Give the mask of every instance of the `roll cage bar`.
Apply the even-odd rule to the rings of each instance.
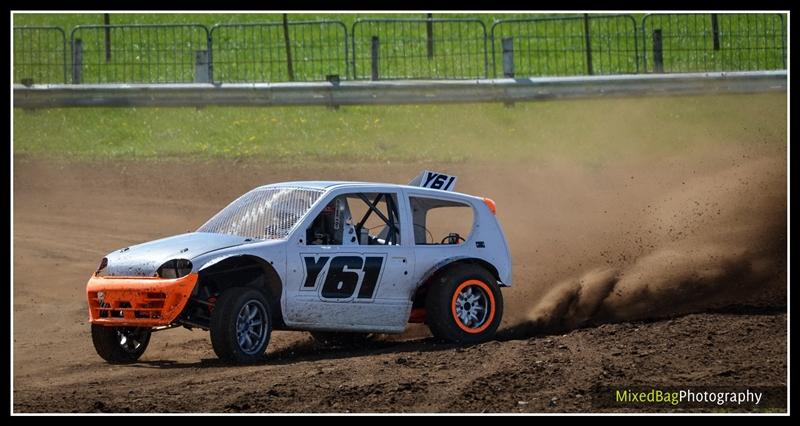
[[[388,231],[386,240],[388,244],[396,245],[398,242],[399,231],[395,219],[399,217],[397,206],[393,197],[389,196],[385,193],[379,193],[371,203],[364,193],[358,192],[358,197],[368,206],[368,210],[363,217],[355,227],[356,235],[360,235],[362,228],[373,212],[388,226]],[[385,198],[387,206],[388,217],[381,212],[376,206],[381,200],[381,198]]]

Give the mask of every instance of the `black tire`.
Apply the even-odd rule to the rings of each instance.
[[[311,331],[310,333],[315,341],[325,346],[334,347],[359,347],[367,345],[373,339],[374,334],[370,333],[354,332],[337,332]]]
[[[502,295],[496,280],[490,272],[477,265],[457,265],[440,274],[432,283],[426,298],[426,321],[432,333],[436,338],[449,342],[471,344],[485,342],[492,338],[502,320],[503,306]],[[466,324],[453,313],[462,312],[468,320]],[[474,303],[467,302],[475,298]],[[463,294],[463,299],[456,294]],[[474,321],[471,315],[475,315]]]
[[[92,340],[96,351],[100,357],[112,364],[126,364],[136,362],[145,351],[150,341],[151,332],[151,328],[133,327],[123,327],[103,326],[92,323],[91,328]]]
[[[217,300],[211,316],[210,334],[212,346],[217,356],[224,361],[241,364],[249,364],[258,362],[264,359],[265,352],[269,342],[272,328],[271,314],[268,303],[264,295],[257,290],[243,287],[235,287],[224,291]],[[243,334],[236,332],[240,326]],[[253,312],[257,312],[253,316],[247,315]],[[245,340],[240,342],[240,336]]]

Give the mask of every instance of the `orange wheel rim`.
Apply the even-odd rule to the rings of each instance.
[[[495,311],[495,300],[489,285],[482,281],[473,279],[462,282],[456,289],[451,300],[451,313],[456,324],[462,331],[472,334],[477,334],[482,332],[488,328],[493,322]]]

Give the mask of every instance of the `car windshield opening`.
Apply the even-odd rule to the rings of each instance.
[[[243,195],[223,209],[198,229],[197,232],[219,233],[239,236],[256,239],[279,239],[286,238],[293,227],[308,211],[324,191],[319,189],[293,187],[261,187],[253,190]]]

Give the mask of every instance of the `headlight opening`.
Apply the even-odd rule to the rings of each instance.
[[[173,279],[182,277],[190,273],[192,269],[192,262],[186,259],[174,259],[166,262],[158,268],[157,273],[160,278]]]

